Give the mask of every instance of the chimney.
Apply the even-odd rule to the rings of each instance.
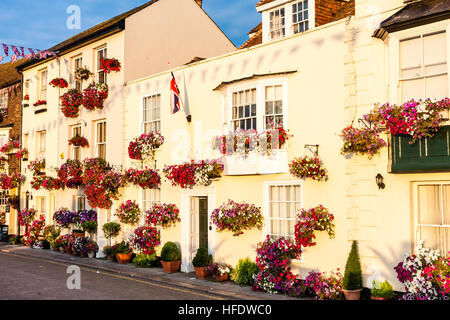
[[[195,0],[195,1],[202,9],[202,0]]]

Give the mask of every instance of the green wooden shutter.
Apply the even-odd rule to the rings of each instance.
[[[429,172],[450,171],[450,148],[449,144],[450,138],[450,126],[442,126],[433,138],[424,138],[412,144],[408,144],[412,139],[410,136],[402,135],[391,137],[391,173],[414,172]]]

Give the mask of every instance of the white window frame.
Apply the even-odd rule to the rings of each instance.
[[[291,30],[292,34],[295,34],[302,33],[311,29],[310,20],[311,22],[310,11],[310,4],[311,0],[302,0],[294,2],[291,6],[292,10],[292,19]],[[304,19],[300,21],[294,22],[294,16],[298,15],[301,11],[303,17],[305,11],[308,13],[308,19]],[[307,22],[308,27],[302,31],[295,32],[295,26],[298,25],[302,24],[302,22],[305,26]],[[302,9],[300,12],[298,9],[298,5],[301,3],[302,5]],[[308,8],[305,10],[304,5],[305,1],[308,5]],[[298,11],[294,12],[294,5],[296,5],[297,6],[297,10]]]
[[[4,89],[5,90],[0,90],[0,109],[6,109],[8,108],[8,104],[9,96],[8,90]]]
[[[413,182],[413,191],[414,213],[414,217],[413,221],[414,225],[412,226],[413,232],[413,240],[412,247],[414,248],[421,239],[420,236],[420,227],[432,227],[444,229],[447,228],[450,230],[450,225],[436,225],[420,224],[418,220],[419,218],[419,212],[418,201],[419,203],[418,192],[419,186],[428,186],[426,185],[437,186],[450,185],[450,181],[425,181],[421,182]],[[446,248],[446,239],[444,231],[444,253],[447,253],[450,249],[450,248]],[[441,221],[444,222],[444,216],[443,207],[441,204]],[[441,201],[443,201],[442,192],[442,188],[440,188],[441,192]]]
[[[41,131],[37,131],[37,145],[36,143],[37,151],[36,149],[37,153],[39,159],[44,159],[46,155],[46,153],[47,147],[46,149],[47,141],[47,134],[46,130],[39,130]],[[42,141],[42,137],[41,137],[44,132],[45,137]],[[43,141],[43,146],[42,144]]]
[[[276,9],[283,8],[285,9],[285,36],[279,39],[278,40],[286,38],[290,36],[302,34],[300,33],[294,34],[293,19],[293,0],[276,0],[267,4],[257,7],[258,12],[262,13],[262,23],[263,43],[276,40],[271,40],[270,33],[270,12]],[[308,17],[309,31],[315,28],[315,0],[308,0]]]
[[[106,160],[107,150],[107,124],[106,119],[102,119],[94,122],[95,128],[95,157],[99,157],[99,147],[100,145],[104,145],[105,147],[105,159],[103,160]],[[104,123],[105,125],[105,141],[99,143],[98,140],[99,136],[98,131],[98,124],[101,124],[99,123]]]
[[[83,126],[80,124],[76,124],[71,127],[71,138],[75,137],[76,136],[75,131],[75,129],[79,128],[80,133],[80,137],[83,137]],[[71,155],[73,160],[76,160],[75,157],[75,151],[78,150],[80,154],[80,159],[77,159],[81,161],[81,152],[82,148],[80,146],[76,146],[72,145],[72,150]]]
[[[39,100],[43,100],[47,101],[48,83],[48,70],[46,67],[45,69],[39,70],[39,79],[38,92]],[[45,74],[45,82],[43,82],[43,74]]]
[[[276,40],[281,39],[286,37],[286,30],[287,26],[286,21],[286,8],[284,7],[279,7],[269,12],[269,39],[272,40]],[[277,20],[279,28],[272,28],[272,14],[276,15],[275,14],[277,11],[279,15],[278,18],[274,18],[274,24]],[[274,38],[274,33],[278,34],[280,32],[279,36],[275,37]],[[284,19],[284,24],[283,22]]]
[[[270,213],[270,187],[275,186],[275,187],[290,186],[300,186],[300,208],[304,208],[303,193],[304,195],[303,186],[303,181],[299,180],[287,180],[285,181],[264,181],[263,184],[263,209],[262,207],[263,212],[264,222],[263,235],[262,239],[265,240],[266,236],[270,234],[270,220],[271,222]],[[304,261],[304,256],[305,248],[302,248],[302,254],[299,259],[293,259],[292,262],[303,263]],[[296,220],[295,218],[290,220]]]
[[[443,21],[392,33],[386,38],[388,62],[386,65],[386,72],[388,84],[386,94],[386,100],[391,101],[400,105],[406,101],[402,101],[402,90],[400,72],[400,41],[416,37],[422,35],[426,35],[440,32],[441,31],[445,31],[447,36],[446,40],[447,44],[447,74],[449,77],[450,51],[450,24],[446,21]],[[450,76],[448,82],[449,87],[448,89],[450,95]]]
[[[154,123],[159,122],[159,129],[160,127],[159,133],[163,132],[162,131],[162,110],[163,100],[162,102],[163,97],[162,92],[158,91],[159,92],[150,93],[139,97],[140,105],[140,113],[139,117],[140,129],[141,134],[145,133],[145,124],[148,123]],[[144,122],[144,103],[145,99],[151,97],[151,98],[159,96],[160,98],[160,106],[159,104],[160,112],[160,116],[158,120],[155,120]]]
[[[95,71],[96,82],[99,82],[99,74],[103,72],[104,74],[104,83],[107,84],[107,73],[105,73],[103,69],[99,69],[101,68],[100,62],[98,58],[99,52],[104,51],[105,51],[104,57],[106,60],[107,56],[107,46],[105,45],[101,47],[96,49],[95,52],[95,63],[96,69],[95,67],[96,73]]]
[[[47,217],[47,201],[46,196],[36,196],[35,199],[35,205],[37,213],[37,219],[40,215],[44,215],[44,217]],[[42,211],[42,206],[40,205],[44,204],[44,211]]]
[[[154,204],[161,204],[162,202],[162,191],[160,187],[153,189],[142,189],[139,194],[140,196],[139,202],[143,212],[140,223],[143,225],[145,222],[145,205],[147,202],[150,206],[148,207],[150,207]],[[144,195],[146,191],[150,191],[150,195],[151,194],[153,190],[159,190],[159,199],[144,199]],[[160,227],[155,227],[157,228],[161,231]]]
[[[6,211],[6,207],[8,204],[8,196],[10,193],[10,191],[8,190],[2,190],[0,193],[0,212],[2,212],[6,214],[5,219],[8,215],[8,213]]]
[[[257,131],[261,132],[265,131],[265,126],[264,122],[265,118],[265,90],[266,86],[273,86],[282,85],[283,122],[283,126],[286,130],[289,128],[288,115],[288,77],[279,77],[277,78],[268,78],[256,80],[251,80],[241,84],[228,87],[224,92],[224,103],[226,104],[224,107],[224,117],[223,121],[224,125],[225,133],[233,131],[232,118],[233,93],[245,90],[256,88],[256,97]]]
[[[80,88],[79,91],[82,91],[83,88],[82,83],[83,83],[82,80],[79,80],[75,79],[75,71],[78,69],[77,64],[78,60],[79,62],[79,68],[82,68],[83,64],[83,56],[81,55],[79,55],[72,58],[72,65],[73,83],[73,89],[77,89],[77,85],[78,83]]]

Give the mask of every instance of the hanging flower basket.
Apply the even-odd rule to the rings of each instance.
[[[156,132],[149,132],[151,133],[141,135],[130,142],[128,149],[128,153],[130,158],[136,160],[154,159],[155,154],[155,150],[159,148],[164,142],[164,137],[160,133]]]
[[[43,179],[42,183],[42,187],[48,191],[58,190],[63,188],[64,186],[64,182],[56,178],[45,176]]]
[[[66,188],[77,189],[82,185],[83,167],[80,161],[76,160],[72,160],[68,159],[66,163],[62,164],[57,173],[59,179],[64,183]]]
[[[298,246],[307,247],[315,246],[316,244],[314,241],[315,237],[314,231],[326,231],[330,238],[334,238],[335,234],[334,229],[335,227],[333,223],[334,218],[333,214],[330,213],[328,209],[321,205],[317,206],[308,210],[301,210],[297,218],[298,222],[295,226],[295,236],[296,242]]]
[[[74,76],[76,80],[88,80],[93,74],[89,69],[85,68],[77,68],[74,73]]]
[[[345,128],[344,128],[340,136],[343,139],[344,143],[341,150],[341,154],[346,155],[358,154],[363,155],[368,155],[369,159],[370,159],[375,155],[379,154],[381,148],[385,147],[387,145],[385,141],[381,138],[377,129],[364,128],[360,129],[350,126]]]
[[[167,179],[171,181],[174,186],[178,185],[182,188],[191,188],[195,186],[207,186],[211,184],[214,179],[220,178],[224,168],[224,166],[216,160],[208,161],[203,160],[198,162],[191,160],[193,161],[179,165],[165,166],[163,171]]]
[[[74,146],[83,148],[88,147],[89,147],[89,144],[86,138],[78,136],[72,137],[74,138],[69,139],[69,145],[73,145]]]
[[[19,222],[21,226],[29,225],[35,218],[36,214],[37,213],[35,209],[31,208],[29,209],[27,208],[19,212],[18,216]]]
[[[244,233],[243,230],[257,229],[262,230],[263,224],[263,217],[261,213],[261,209],[251,204],[243,203],[237,203],[231,200],[229,201],[213,211],[211,216],[211,220],[216,226],[218,231],[228,231],[233,232],[233,236],[238,236]]]
[[[9,190],[17,188],[17,187],[25,181],[25,176],[22,175],[18,173],[15,173],[10,176],[9,175],[5,173],[1,173],[0,176],[0,189],[5,190]]]
[[[28,94],[24,96],[24,100],[28,101],[29,99],[29,95]]]
[[[177,208],[175,204],[154,204],[146,213],[146,223],[149,225],[159,226],[165,228],[163,229],[169,228],[176,225],[177,222],[182,222],[179,216],[180,212],[178,208]]]
[[[68,87],[68,83],[65,79],[61,78],[54,78],[49,84],[53,86],[54,87],[62,88],[66,88]]]
[[[327,171],[322,165],[321,161],[317,157],[311,158],[313,157],[304,156],[302,157],[294,159],[289,166],[291,174],[295,177],[301,179],[310,178],[317,181],[328,181],[328,176]]]
[[[72,89],[60,97],[61,103],[61,110],[65,117],[68,118],[76,118],[79,116],[79,112],[82,101],[83,96],[82,95],[79,91],[75,89]]]
[[[152,189],[156,188],[160,185],[161,181],[161,177],[159,175],[157,171],[150,169],[146,167],[144,170],[140,170],[132,169],[127,170],[125,174],[126,180],[130,183],[140,187],[143,189]]]
[[[144,227],[139,227],[134,230],[131,241],[132,245],[143,253],[149,255],[155,254],[155,248],[161,244],[161,239],[159,230],[150,226],[146,226]]]
[[[18,159],[23,159],[24,161],[28,160],[28,150],[26,148],[22,148],[24,149],[21,149],[14,154],[17,160]]]
[[[115,58],[111,58],[109,59],[102,59],[101,62],[101,70],[102,68],[105,73],[110,73],[111,71],[118,72],[121,70],[121,66],[120,62],[116,59]]]
[[[141,211],[138,204],[134,201],[128,200],[126,202],[121,204],[121,206],[117,209],[116,210],[116,215],[121,223],[133,225],[137,224],[140,220]]]
[[[102,83],[91,83],[87,88],[83,90],[83,94],[82,103],[85,108],[92,111],[97,109],[101,110],[104,106],[104,102],[108,96],[108,90],[109,90],[107,85]]]
[[[8,195],[8,203],[13,209],[18,210],[19,208],[20,203],[20,199],[19,196],[15,195]]]

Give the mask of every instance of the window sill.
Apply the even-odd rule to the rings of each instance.
[[[35,106],[34,113],[37,114],[45,112],[47,112],[47,106],[46,104],[44,105]]]
[[[288,172],[287,149],[282,149],[276,151],[272,156],[265,156],[255,153],[250,153],[245,159],[237,155],[224,156],[224,175],[254,175],[275,174]]]

